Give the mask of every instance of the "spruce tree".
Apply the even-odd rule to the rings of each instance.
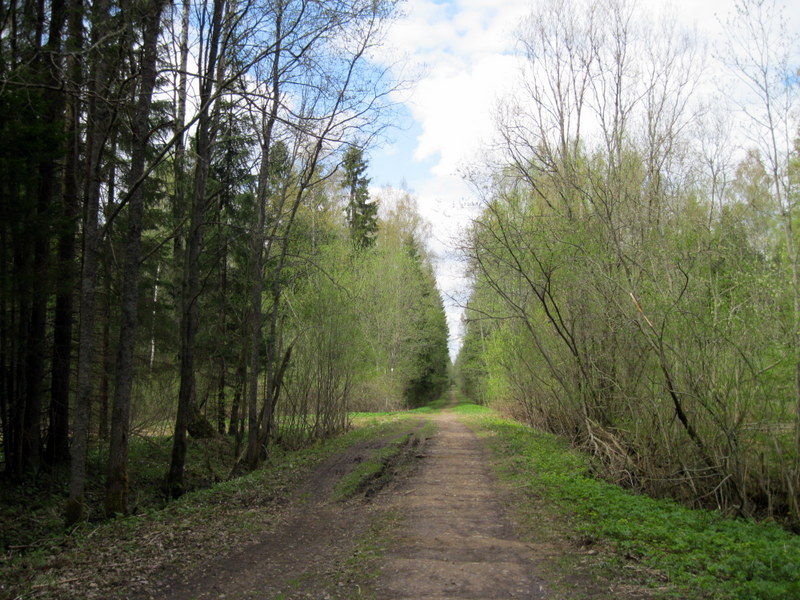
[[[351,145],[344,154],[342,166],[344,170],[344,177],[342,185],[349,193],[347,209],[347,219],[351,238],[356,248],[363,249],[374,245],[378,227],[377,214],[378,206],[377,202],[370,202],[368,187],[369,179],[364,176],[367,166],[361,149]]]

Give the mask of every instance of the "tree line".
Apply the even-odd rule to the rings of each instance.
[[[636,3],[623,0],[549,0],[536,9],[519,31],[523,75],[517,91],[498,111],[498,161],[478,183],[485,192],[483,206],[463,247],[475,285],[466,309],[466,334],[457,364],[462,384],[474,398],[499,405],[529,423],[564,436],[593,454],[597,471],[626,486],[748,516],[773,517],[795,526],[800,522],[800,257],[797,237],[800,164],[797,42],[779,6],[770,0],[738,0],[730,18],[722,22],[725,37],[710,58],[697,38],[670,19],[645,16]]]
[[[50,0],[38,3],[5,0],[0,7],[0,337],[0,416],[5,477],[22,484],[59,465],[69,465],[68,523],[86,518],[87,455],[93,444],[108,447],[105,514],[126,513],[129,504],[128,451],[132,427],[148,434],[171,424],[172,457],[165,469],[165,491],[174,497],[183,493],[188,436],[233,435],[237,471],[258,467],[275,439],[312,439],[342,431],[352,406],[398,408],[437,395],[447,380],[447,329],[425,244],[425,230],[408,195],[387,202],[382,216],[369,193],[364,152],[388,124],[392,80],[370,57],[397,8],[392,0],[217,0],[168,3],[163,0]]]

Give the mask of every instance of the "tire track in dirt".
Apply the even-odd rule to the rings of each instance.
[[[151,587],[123,596],[132,600],[247,600],[326,598],[337,597],[329,591],[343,559],[351,554],[359,541],[369,530],[374,520],[377,507],[364,501],[336,502],[331,498],[334,485],[357,465],[394,440],[401,436],[415,437],[424,423],[420,418],[384,437],[368,440],[330,458],[312,472],[274,529],[259,535],[258,541],[208,562],[187,573],[168,573],[161,582],[155,582]],[[341,593],[350,596],[350,590],[341,589]]]
[[[506,513],[496,481],[489,470],[486,452],[475,434],[459,421],[451,411],[445,411],[434,416],[439,432],[427,443],[424,457],[412,476],[383,494],[382,502],[403,516],[402,527],[387,550],[381,574],[374,587],[376,597],[382,599],[497,599],[501,598],[540,599],[546,597],[543,580],[536,575],[534,553],[530,546],[519,541],[512,523]]]
[[[274,530],[260,534],[258,541],[187,572],[169,574],[161,581],[126,598],[184,600],[342,599],[368,597],[376,600],[513,599],[545,599],[544,581],[536,574],[536,562],[542,559],[531,545],[520,542],[503,503],[504,496],[489,468],[488,455],[476,435],[447,410],[429,417],[436,423],[437,431],[430,439],[417,437],[426,419],[408,425],[404,435],[412,436],[420,445],[409,444],[398,465],[385,465],[389,472],[359,497],[343,503],[330,500],[334,484],[353,467],[398,436],[399,429],[388,438],[369,440],[331,458],[313,472]],[[383,557],[369,566],[380,569],[379,577],[365,581],[340,580],[336,574],[377,519],[388,514],[400,516],[385,541]]]

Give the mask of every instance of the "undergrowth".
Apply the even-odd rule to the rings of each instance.
[[[18,484],[0,485],[0,555],[24,553],[48,545],[50,538],[58,538],[64,533],[63,510],[67,496],[68,470],[64,465],[44,473],[36,480]],[[172,443],[171,437],[161,436],[157,437],[132,436],[130,441],[129,482],[131,492],[130,505],[131,513],[136,514],[164,507],[168,501],[162,486],[169,461]],[[228,477],[234,452],[232,439],[225,435],[202,440],[190,439],[184,476],[187,491],[208,487]],[[107,450],[103,447],[93,449],[88,456],[86,498],[90,523],[103,521],[102,509],[105,491],[104,486],[107,458]]]
[[[756,523],[748,520],[728,518],[719,512],[689,509],[673,501],[638,495],[590,476],[588,458],[570,448],[563,440],[516,422],[500,418],[487,408],[466,404],[454,408],[458,413],[466,416],[471,424],[486,432],[491,449],[501,459],[500,468],[503,476],[532,495],[546,499],[568,518],[576,533],[588,541],[610,545],[619,567],[632,562],[661,572],[668,577],[678,599],[696,598],[750,600],[795,600],[800,598],[800,537],[793,535],[774,523]]]

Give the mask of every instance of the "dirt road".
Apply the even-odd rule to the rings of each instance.
[[[394,477],[376,493],[342,502],[330,499],[335,481],[387,442],[383,439],[353,448],[321,465],[277,528],[261,537],[258,542],[231,555],[203,565],[176,581],[171,578],[132,598],[169,598],[175,600],[301,598],[452,599],[547,598],[546,586],[538,576],[533,547],[519,541],[503,503],[504,497],[490,472],[486,453],[477,437],[448,410],[425,417],[435,421],[436,433],[407,449],[404,464],[390,464]],[[386,523],[388,514],[392,525],[376,529],[375,523]],[[364,550],[377,545],[381,550],[375,554]],[[420,421],[409,426],[420,432]]]
[[[514,598],[537,599],[546,597],[543,582],[538,578],[530,547],[517,540],[515,530],[504,509],[496,483],[489,471],[486,453],[476,435],[447,411],[435,416],[439,432],[426,446],[419,469],[400,486],[381,498],[401,514],[403,526],[387,550],[381,574],[375,586],[376,597],[419,599],[457,598],[472,599]]]

